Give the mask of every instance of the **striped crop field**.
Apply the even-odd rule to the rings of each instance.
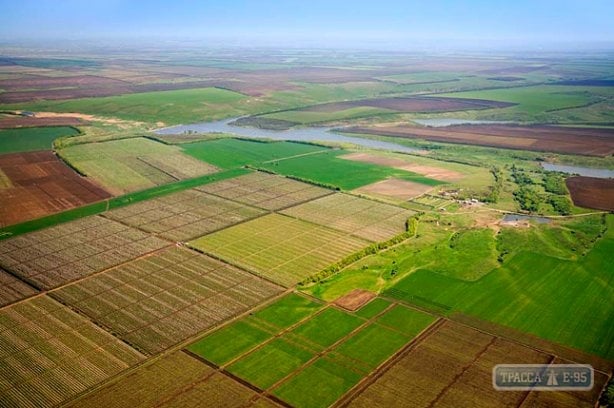
[[[206,185],[198,188],[198,190],[243,203],[270,210],[277,210],[316,198],[324,196],[331,193],[331,191],[323,188],[283,177],[261,172],[256,172],[242,176]]]
[[[324,197],[284,210],[284,214],[329,227],[372,241],[382,241],[406,231],[406,221],[414,212],[403,208],[341,193],[338,193]]]
[[[5,308],[0,311],[0,405],[4,407],[37,407],[58,405],[91,387],[142,361],[144,356],[73,311],[46,296],[40,296]]]
[[[271,214],[225,229],[192,241],[189,245],[247,269],[283,285],[290,286],[321,270],[348,255],[368,245],[368,241],[322,226],[278,214]]]
[[[262,408],[279,406],[263,396],[259,398],[256,392],[205,364],[194,357],[182,352],[175,352],[158,360],[152,364],[140,367],[120,380],[105,386],[96,391],[81,398],[68,405],[74,408],[120,408],[125,407],[140,408],[159,407],[163,408],[180,407],[258,407]]]
[[[54,291],[52,296],[85,314],[100,325],[107,327],[119,337],[146,353],[153,354],[169,347],[195,334],[249,309],[281,291],[279,287],[253,275],[194,251],[178,247],[171,247],[150,256],[138,259]]]
[[[183,153],[179,147],[166,145],[146,138],[133,138],[97,143],[72,145],[59,151],[60,155],[74,167],[84,174],[96,180],[109,191],[118,194],[145,189],[183,179],[195,177],[216,172],[217,168]]]
[[[0,269],[0,307],[20,300],[38,293],[36,289],[12,275],[1,268]]]
[[[91,216],[31,233],[0,241],[0,266],[40,289],[50,289],[162,248],[170,243],[139,230],[99,216]]]
[[[175,241],[185,241],[263,214],[263,210],[224,199],[195,190],[189,190],[123,207],[109,212],[104,216]]]

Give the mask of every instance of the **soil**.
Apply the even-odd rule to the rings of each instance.
[[[394,126],[385,125],[383,126],[345,128],[345,132],[382,135],[405,138],[415,138],[441,142],[467,144],[504,148],[586,155],[604,157],[614,154],[614,130],[610,129],[590,128],[576,128],[549,126],[520,126],[498,125],[461,125],[438,128],[420,127],[405,125]]]
[[[608,179],[578,176],[576,177],[570,177],[566,179],[566,185],[570,192],[573,201],[575,205],[581,207],[601,210],[614,211],[614,179]]]
[[[376,297],[375,293],[366,290],[360,289],[355,289],[343,296],[342,296],[335,300],[334,304],[340,307],[349,311],[355,311],[359,309],[371,300]]]
[[[0,156],[0,171],[4,173],[13,186],[0,190],[0,227],[10,225],[44,216],[110,197],[109,193],[89,180],[79,175],[56,157],[52,152],[47,151],[9,154]]]

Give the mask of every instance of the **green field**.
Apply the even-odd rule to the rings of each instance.
[[[207,336],[195,343],[189,346],[188,350],[218,365],[224,365],[234,358],[235,356],[240,355],[272,337],[272,334],[256,326],[251,322],[244,319],[223,328]]]
[[[250,105],[245,104],[246,96],[232,91],[215,88],[201,88],[197,89],[149,92],[107,97],[74,99],[62,101],[44,101],[10,106],[17,109],[24,108],[34,111],[75,112],[114,117],[126,120],[140,121],[154,124],[162,122],[166,125],[171,125],[201,121],[219,119],[251,112]]]
[[[296,123],[303,125],[313,124],[323,122],[327,122],[360,118],[395,113],[393,110],[365,106],[363,107],[357,107],[335,111],[327,112],[319,112],[304,110],[296,110],[284,111],[261,116],[264,118],[283,120]]]
[[[376,292],[383,291],[389,295],[443,313],[460,312],[536,335],[545,339],[573,347],[611,359],[614,355],[614,346],[610,340],[614,335],[610,321],[614,311],[614,290],[611,283],[614,272],[606,254],[614,250],[614,216],[608,214],[606,226],[601,223],[601,216],[592,216],[542,225],[535,224],[528,228],[504,227],[496,237],[486,229],[466,229],[472,222],[471,218],[456,217],[422,218],[418,226],[418,236],[399,246],[359,261],[323,283],[305,288],[307,292],[324,299],[331,300],[356,288],[368,289]],[[457,242],[455,250],[450,248],[450,237],[459,232],[470,235],[466,245]]]
[[[327,150],[325,148],[313,145],[288,142],[262,142],[225,138],[211,141],[190,143],[182,146],[183,151],[189,155],[198,159],[222,168],[232,168],[247,165],[258,165],[264,162]]]
[[[331,150],[323,153],[272,162],[261,166],[279,174],[295,176],[304,179],[335,186],[345,190],[352,190],[356,188],[392,177],[432,186],[440,185],[445,183],[410,172],[372,164],[345,160],[337,157],[349,153],[344,150]]]
[[[362,320],[359,318],[333,308],[327,308],[322,312],[311,318],[311,319],[297,327],[291,333],[299,335],[323,347],[328,347],[348,334],[362,324]]]
[[[351,369],[326,358],[320,358],[312,364],[273,391],[273,394],[297,408],[310,408],[327,407],[338,399],[361,379],[362,376]]]
[[[159,185],[216,172],[217,168],[204,162],[195,159],[183,153],[179,147],[168,145],[144,138],[133,138],[99,143],[73,145],[58,151],[61,156],[82,173],[98,181],[109,191],[117,194],[150,188]]]
[[[338,399],[365,376],[397,352],[435,320],[434,316],[397,304],[388,310],[384,311],[391,303],[380,298],[375,299],[356,313],[350,313],[331,306],[324,306],[308,298],[295,293],[291,293],[269,305],[241,319],[206,336],[188,347],[190,351],[216,364],[221,365],[231,373],[259,388],[270,392],[293,406],[302,407],[327,407]]]
[[[268,388],[300,367],[311,358],[314,354],[302,348],[294,345],[282,339],[277,338],[254,351],[228,367],[228,371],[246,380],[262,389]]]
[[[26,128],[8,129],[0,130],[0,154],[45,150],[52,150],[52,145],[54,140],[60,137],[67,136],[73,136],[79,134],[78,130],[72,127],[35,127],[33,128]]]
[[[358,361],[366,365],[371,369],[375,368],[407,343],[407,337],[397,332],[377,324],[370,324],[335,349],[335,352]]]
[[[500,118],[502,120],[517,120],[523,122],[539,121],[568,123],[596,120],[591,115],[595,115],[601,112],[607,112],[607,108],[597,105],[587,108],[583,107],[611,98],[614,94],[611,87],[583,87],[554,85],[538,85],[526,87],[507,88],[440,94],[436,96],[485,99],[506,102],[516,103],[518,105],[512,107],[480,113],[480,117]],[[605,120],[611,122],[613,116],[609,115],[604,117],[597,116],[597,120]],[[573,111],[581,108],[583,111]]]
[[[258,319],[282,329],[284,329],[295,324],[316,312],[323,307],[321,304],[298,294],[291,293],[273,304],[258,311],[253,314]]]

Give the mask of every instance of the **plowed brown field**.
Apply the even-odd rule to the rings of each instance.
[[[0,190],[0,226],[5,226],[40,217],[57,212],[110,197],[109,193],[75,172],[58,159],[52,152],[46,151],[36,152],[8,154],[0,156],[0,170],[10,182],[11,186]]]
[[[604,210],[614,211],[614,179],[608,179],[578,176],[580,177],[571,177],[566,180],[566,183],[571,195],[574,204],[581,207]]]
[[[515,149],[599,156],[605,157],[614,154],[614,130],[608,129],[586,128],[572,128],[549,126],[516,126],[494,125],[460,125],[437,128],[406,126],[357,127],[346,129],[345,132],[382,135],[406,138],[417,138],[441,142],[467,144]]]

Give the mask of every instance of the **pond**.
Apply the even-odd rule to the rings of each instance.
[[[600,178],[614,178],[614,170],[603,169],[587,167],[554,164],[542,162],[541,165],[544,170],[561,172],[569,174],[577,174],[582,176]]]
[[[419,149],[412,148],[395,143],[342,135],[332,131],[332,128],[320,127],[298,128],[279,131],[237,126],[230,125],[238,118],[234,118],[218,121],[204,122],[187,125],[181,125],[158,129],[154,132],[160,134],[179,134],[187,132],[210,133],[229,133],[248,138],[262,138],[278,140],[304,141],[315,142],[347,143],[374,149],[409,153],[419,151]]]
[[[528,215],[514,214],[506,214],[503,218],[502,222],[512,222],[523,221],[525,220],[530,221],[532,220],[537,222],[538,223],[543,224],[550,223],[552,219],[545,217]]]

